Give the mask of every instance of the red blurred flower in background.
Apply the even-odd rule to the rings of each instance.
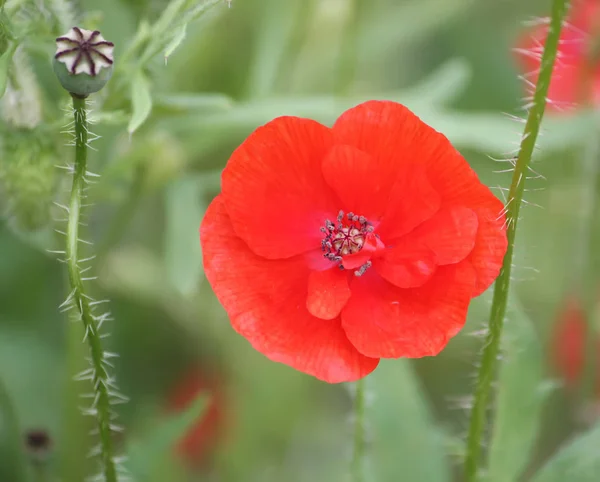
[[[185,374],[171,389],[167,402],[167,411],[174,413],[181,412],[187,409],[202,392],[209,398],[208,405],[200,419],[194,424],[180,441],[176,448],[177,453],[190,467],[195,468],[201,467],[208,459],[219,442],[224,428],[225,396],[220,383],[215,375],[210,375],[198,369],[194,369]]]
[[[567,388],[572,389],[576,388],[582,381],[585,370],[588,330],[587,316],[579,298],[572,294],[565,302],[559,311],[552,335],[552,353],[553,363],[559,375],[564,381]],[[600,397],[600,357],[596,361],[597,366],[595,374],[596,378],[595,391]],[[600,337],[594,342],[600,353]]]
[[[548,108],[554,111],[563,111],[577,104],[592,103],[596,105],[600,104],[600,54],[598,41],[600,32],[600,0],[574,0],[568,20],[561,33],[558,55],[554,68],[548,95]],[[535,84],[538,76],[543,49],[548,30],[547,22],[544,19],[524,34],[518,43],[519,62],[531,87]]]
[[[331,129],[312,120],[293,117],[281,117],[256,130],[232,155],[222,175],[222,192],[210,205],[200,228],[206,276],[231,320],[232,326],[263,354],[330,383],[357,380],[374,370],[380,358],[435,356],[464,325],[469,301],[486,290],[498,275],[507,244],[504,227],[503,206],[441,133],[436,132],[403,106],[392,102],[371,101],[346,111]]]

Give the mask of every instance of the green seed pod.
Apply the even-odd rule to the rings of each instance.
[[[62,86],[70,93],[80,97],[85,97],[102,89],[111,77],[113,69],[113,54],[114,44],[105,40],[99,31],[92,31],[73,27],[68,33],[56,39],[57,50],[53,60],[54,70]]]

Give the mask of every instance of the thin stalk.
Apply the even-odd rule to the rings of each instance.
[[[68,301],[72,302],[84,327],[92,365],[90,378],[93,385],[95,403],[90,411],[96,416],[100,441],[100,454],[105,482],[117,482],[117,474],[113,456],[113,445],[110,422],[111,417],[109,391],[111,381],[104,365],[105,355],[102,345],[97,318],[93,316],[89,297],[85,292],[79,265],[80,261],[78,249],[81,241],[79,234],[80,218],[86,180],[88,137],[87,112],[84,99],[73,96],[73,102],[75,133],[75,161],[71,194],[70,199],[67,232],[67,246],[66,250],[70,287],[71,292]]]
[[[553,0],[551,20],[542,58],[532,106],[529,112],[524,130],[506,205],[506,219],[508,247],[499,276],[495,284],[488,333],[485,342],[475,390],[474,401],[469,428],[464,469],[464,482],[473,482],[477,478],[484,427],[486,423],[486,415],[490,389],[496,370],[496,365],[508,300],[516,231],[528,169],[533,153],[546,105],[546,99],[557,52],[562,25],[570,2],[569,0]]]
[[[364,482],[364,469],[365,447],[365,380],[361,378],[356,384],[354,403],[354,442],[352,462],[351,466],[352,482]]]

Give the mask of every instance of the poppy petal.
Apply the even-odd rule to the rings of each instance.
[[[325,320],[331,320],[339,316],[340,312],[346,304],[351,294],[348,282],[348,272],[340,270],[339,268],[334,268],[324,271],[315,271],[311,272],[308,282],[308,295],[306,303],[309,312],[316,317]]]
[[[331,130],[315,121],[293,117],[280,117],[257,129],[232,155],[222,175],[222,196],[235,231],[247,244],[254,253],[269,259],[287,258],[319,247],[323,236],[320,230],[327,219],[335,219],[341,206],[321,174],[321,162],[333,144]]]
[[[400,288],[411,288],[420,286],[427,282],[434,273],[437,267],[437,258],[434,252],[429,248],[422,244],[419,245],[406,242],[406,237],[400,240],[393,248],[386,249],[382,257],[373,262],[374,269],[386,280]]]
[[[425,124],[407,108],[398,103],[386,101],[369,101],[348,110],[340,116],[334,125],[333,130],[336,141],[353,146],[370,156],[373,164],[383,173],[386,179],[376,174],[375,180],[385,187],[381,192],[388,192],[389,184],[393,181],[389,197],[384,195],[378,202],[387,202],[378,231],[384,241],[403,235],[430,217],[440,208],[440,198],[429,181],[423,167],[429,158],[444,158],[448,153],[456,152],[444,136]],[[368,174],[369,183],[373,181],[373,174]]]
[[[387,208],[389,197],[397,175],[397,168],[393,163],[381,162],[381,158],[375,158],[356,148],[348,145],[337,145],[331,149],[323,161],[322,168],[325,180],[334,191],[342,202],[345,210],[366,218],[372,223],[376,224],[380,220]]]
[[[415,245],[423,245],[431,249],[436,255],[438,265],[454,264],[466,258],[474,249],[478,227],[478,216],[473,210],[460,206],[449,206],[441,209],[432,217],[402,239],[406,244]]]
[[[467,258],[474,269],[476,274],[476,280],[474,296],[478,296],[488,289],[498,276],[500,272],[508,244],[505,229],[505,219],[504,215],[499,216],[496,210],[483,209],[473,208],[478,217],[478,227],[476,237],[475,246],[473,250]]]
[[[339,317],[332,320],[322,320],[311,315],[306,306],[308,291],[309,270],[303,256],[280,260],[268,260],[255,255],[235,233],[222,196],[217,196],[208,209],[200,229],[200,234],[203,251],[205,273],[216,295],[228,314],[233,328],[250,342],[254,348],[272,360],[283,363],[327,382],[333,383],[357,380],[374,370],[378,363],[378,359],[370,358],[359,353],[351,344],[343,331]]]
[[[342,312],[342,325],[352,343],[359,351],[367,356],[387,358],[407,357],[412,358],[436,355],[445,347],[450,338],[457,334],[464,325],[475,281],[473,269],[466,260],[458,264],[439,267],[433,277],[421,287],[410,289],[401,289],[389,283],[372,271],[352,283],[352,297]]]
[[[413,169],[407,168],[406,172],[396,181],[390,197],[388,207],[377,230],[378,233],[385,242],[401,237],[432,217],[440,209],[440,197],[430,184],[423,170],[417,168]]]

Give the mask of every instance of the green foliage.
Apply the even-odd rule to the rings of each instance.
[[[0,378],[0,454],[3,454],[3,461],[0,465],[0,478],[3,480],[9,480],[12,482],[26,482],[25,460],[21,446],[23,439],[16,412],[13,406],[13,402],[9,393]]]
[[[115,75],[103,93],[93,98],[94,131],[101,136],[90,155],[90,170],[103,175],[88,191],[89,239],[99,244],[100,298],[113,297],[116,322],[107,349],[122,354],[113,369],[132,402],[116,408],[127,430],[115,443],[129,448],[130,466],[140,480],[177,482],[215,478],[225,482],[340,481],[346,471],[350,434],[351,399],[343,388],[323,385],[262,357],[235,334],[203,278],[197,231],[206,206],[219,189],[220,172],[232,151],[253,129],[279,115],[309,116],[330,125],[344,109],[370,98],[399,100],[448,137],[461,150],[486,184],[508,186],[507,175],[491,173],[506,168],[489,160],[512,150],[521,126],[499,112],[518,113],[521,91],[509,50],[519,27],[515,19],[547,13],[547,1],[421,0],[373,0],[361,9],[354,36],[356,64],[345,95],[333,92],[353,1],[339,0],[235,0],[229,10],[225,1],[89,0],[6,1],[0,22],[0,98],[0,210],[0,378],[5,383],[19,426],[14,431],[47,426],[56,441],[56,479],[77,482],[96,468],[85,456],[91,444],[88,428],[75,412],[82,399],[66,380],[76,370],[66,358],[84,336],[70,328],[67,342],[65,319],[55,308],[64,298],[63,267],[41,252],[58,247],[53,229],[64,230],[52,201],[64,204],[67,178],[54,168],[72,158],[64,143],[66,97],[49,68],[56,38],[78,21],[84,28],[97,28],[116,44]],[[487,481],[527,480],[529,469],[551,459],[531,481],[594,480],[593,447],[598,445],[597,427],[553,456],[550,452],[569,432],[580,405],[573,400],[572,412],[541,413],[547,387],[543,342],[548,337],[555,306],[568,286],[564,275],[578,245],[574,234],[579,215],[578,145],[593,134],[589,114],[577,113],[569,117],[548,117],[534,166],[548,181],[533,181],[524,199],[547,209],[525,209],[515,259],[516,288],[528,315],[517,306],[510,314],[503,351]],[[464,415],[449,409],[449,399],[470,393],[477,339],[460,334],[435,360],[385,361],[368,381],[369,471],[371,482],[405,480],[440,482],[457,480],[448,453],[464,451]],[[196,366],[222,366],[224,383],[233,385],[225,409],[232,436],[220,447],[211,467],[190,475],[170,451],[179,435],[199,418],[200,405],[164,423],[163,407],[169,388],[185,369]],[[13,470],[4,460],[17,461],[20,435],[8,435],[1,427],[0,470]],[[466,332],[488,317],[473,309]],[[598,255],[591,252],[590,266],[598,266]],[[65,442],[60,428],[76,436]],[[528,267],[541,269],[534,277]]]
[[[588,432],[581,435],[567,444],[556,454],[551,459],[531,480],[531,482],[561,482],[565,481],[590,482],[597,481],[600,470],[600,460],[597,455],[597,449],[600,444],[600,424],[596,424]]]
[[[197,225],[207,207],[203,198],[204,187],[201,183],[201,179],[193,178],[175,181],[167,187],[165,195],[165,212],[167,220],[165,235],[165,255],[166,269],[169,282],[184,296],[192,296],[196,291],[203,272],[201,252],[198,237]]]
[[[137,130],[145,121],[149,116],[152,109],[152,99],[150,91],[150,86],[148,81],[144,74],[140,71],[132,76],[131,87],[132,109],[132,115],[128,125],[128,132],[131,134]]]
[[[442,432],[436,427],[429,409],[429,405],[410,364],[406,359],[396,361],[382,361],[372,376],[368,379],[372,400],[369,404],[368,413],[368,420],[372,425],[372,446],[370,454],[371,470],[374,480],[382,482],[398,481],[398,473],[407,480],[435,482],[449,482],[450,472],[444,451]]]
[[[16,131],[6,135],[0,141],[0,155],[4,161],[0,165],[0,184],[3,188],[8,201],[6,205],[7,214],[16,220],[18,227],[27,231],[36,230],[47,225],[50,218],[50,209],[55,193],[55,180],[58,174],[56,166],[57,160],[56,154],[51,151],[52,147],[47,142],[42,133],[36,132],[29,135]]]
[[[209,396],[201,392],[190,404],[188,408],[179,414],[171,416],[154,428],[139,441],[130,443],[127,455],[128,462],[127,466],[135,478],[139,480],[150,480],[153,474],[179,441],[188,431],[194,425],[200,422],[205,412],[209,402]]]
[[[538,436],[540,426],[541,410],[551,387],[543,378],[543,357],[541,344],[532,323],[517,304],[514,295],[512,304],[508,309],[502,343],[502,362],[499,375],[492,435],[489,452],[489,465],[486,471],[485,480],[489,482],[510,482],[518,480],[531,459],[533,448]]]
[[[16,48],[16,44],[8,44],[6,48],[2,52],[0,55],[0,99],[4,95],[8,82],[9,74],[9,70],[13,55]]]

